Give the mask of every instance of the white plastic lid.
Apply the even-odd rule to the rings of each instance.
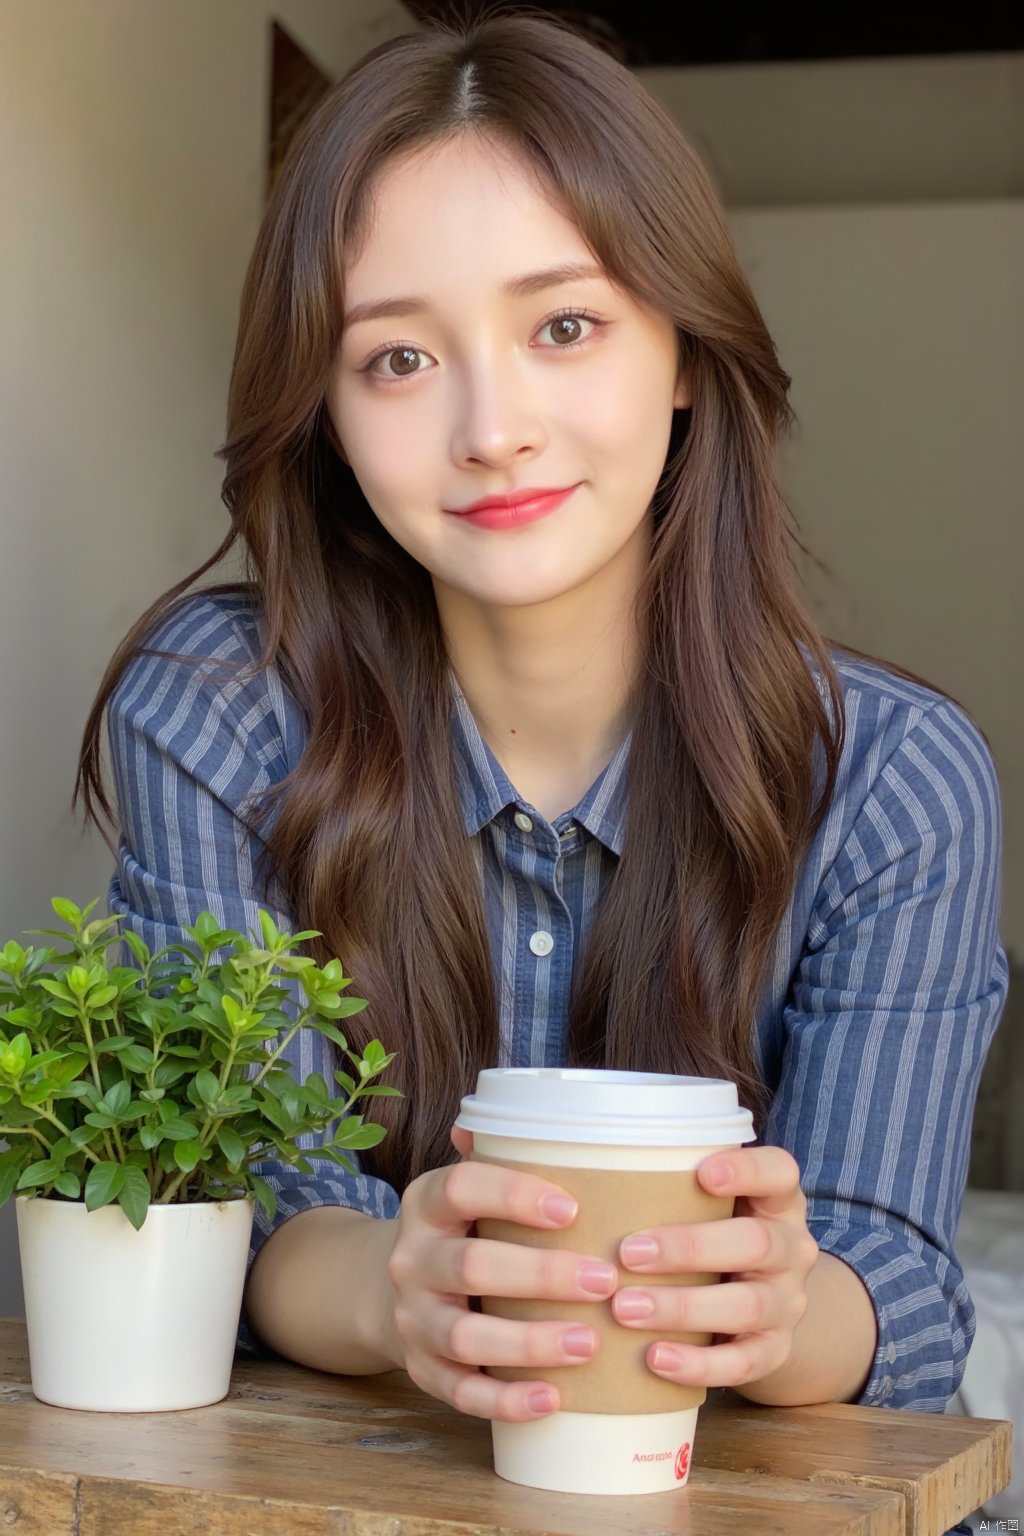
[[[475,1094],[463,1097],[456,1125],[469,1131],[513,1138],[608,1145],[677,1146],[735,1145],[755,1140],[751,1111],[739,1107],[736,1085],[732,1081],[690,1076],[596,1069],[554,1068],[491,1068],[479,1072]]]

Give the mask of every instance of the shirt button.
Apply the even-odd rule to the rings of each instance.
[[[554,945],[553,937],[549,932],[541,930],[534,933],[529,940],[529,947],[536,956],[546,956],[552,952]]]
[[[531,818],[523,812],[517,812],[514,816],[515,825],[522,831],[527,833],[533,831],[533,823]]]
[[[892,1378],[887,1375],[883,1377],[881,1395],[883,1399],[888,1399],[892,1397],[894,1388]]]
[[[886,1351],[886,1358],[887,1362],[892,1363],[896,1360],[896,1347],[894,1342],[890,1341],[887,1346]]]

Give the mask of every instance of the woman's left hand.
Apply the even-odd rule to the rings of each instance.
[[[786,1363],[791,1353],[794,1331],[808,1309],[807,1279],[818,1258],[818,1246],[806,1226],[806,1199],[800,1187],[798,1163],[785,1149],[771,1146],[733,1149],[707,1157],[697,1168],[698,1182],[711,1194],[737,1196],[732,1219],[657,1227],[630,1235],[619,1245],[620,1264],[638,1276],[636,1284],[619,1290],[612,1299],[613,1314],[623,1326],[655,1331],[709,1333],[726,1339],[706,1346],[653,1342],[646,1353],[648,1367],[666,1380],[711,1387],[734,1387],[762,1380]],[[722,1274],[721,1283],[692,1286],[655,1285],[642,1290],[642,1275],[687,1272]],[[647,1258],[631,1257],[630,1244],[641,1238],[654,1240],[658,1249]],[[646,1309],[644,1315],[626,1315],[631,1298],[641,1298]],[[727,1183],[715,1183],[710,1175],[721,1166],[732,1171]]]

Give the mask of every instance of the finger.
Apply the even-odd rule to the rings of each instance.
[[[461,1364],[480,1366],[513,1366],[542,1371],[549,1367],[583,1364],[597,1353],[600,1343],[596,1330],[587,1326],[561,1321],[526,1323],[476,1313],[451,1304],[434,1307],[417,1343],[434,1355]]]
[[[558,1249],[541,1249],[481,1238],[469,1237],[433,1244],[417,1256],[416,1284],[435,1293],[474,1296],[525,1297],[556,1300],[589,1301],[611,1297],[620,1281],[616,1266],[592,1257]]]
[[[661,1378],[689,1386],[732,1387],[761,1380],[783,1365],[789,1357],[789,1344],[781,1332],[745,1336],[717,1345],[699,1346],[662,1342],[653,1344],[647,1352],[646,1362],[651,1370]]]
[[[468,1157],[473,1149],[473,1134],[459,1127],[453,1126],[450,1132],[451,1141],[462,1157]]]
[[[535,1175],[495,1165],[464,1161],[423,1176],[408,1188],[406,1196],[413,1191],[421,1219],[441,1230],[463,1231],[477,1219],[491,1217],[547,1229],[565,1227],[576,1217],[576,1201],[558,1186]]]
[[[733,1148],[727,1154],[719,1153],[703,1160],[697,1167],[698,1180],[705,1189],[714,1194],[744,1196],[756,1205],[757,1210],[767,1215],[782,1215],[791,1210],[800,1191],[800,1170],[795,1158],[782,1147]]]
[[[779,1285],[747,1281],[737,1281],[719,1284],[690,1286],[653,1286],[646,1290],[622,1289],[612,1299],[613,1316],[622,1326],[652,1332],[676,1331],[680,1332],[735,1335],[785,1326],[794,1327],[804,1313],[800,1300],[802,1291],[782,1292]]]
[[[556,1388],[542,1380],[503,1383],[485,1375],[478,1369],[434,1357],[415,1355],[407,1365],[407,1372],[418,1386],[467,1415],[506,1422],[525,1422],[547,1417],[560,1407],[560,1396]]]
[[[649,1229],[629,1235],[619,1246],[619,1257],[624,1268],[639,1273],[686,1273],[729,1274],[753,1271],[768,1273],[780,1272],[792,1263],[792,1230],[754,1216],[740,1216],[717,1222],[683,1223]]]

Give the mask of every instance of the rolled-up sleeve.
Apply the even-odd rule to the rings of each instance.
[[[260,936],[258,908],[267,909],[282,932],[295,932],[294,918],[274,883],[262,897],[259,837],[246,835],[245,802],[285,774],[288,764],[284,738],[290,724],[279,682],[263,674],[244,684],[192,663],[141,655],[130,664],[110,697],[108,731],[120,827],[117,862],[108,890],[108,910],[154,951],[171,942],[189,941],[183,930],[206,908],[223,926]],[[276,1192],[278,1210],[271,1221],[257,1203],[247,1271],[270,1233],[298,1212],[322,1205],[347,1206],[384,1219],[398,1214],[399,1201],[391,1185],[361,1172],[350,1174],[329,1160],[311,1160],[314,1171],[306,1173],[274,1158],[252,1165]],[[245,663],[258,653],[250,618],[221,599],[194,599],[151,638],[148,647]],[[330,1084],[336,1065],[330,1043],[315,1030],[301,1029],[284,1050],[299,1081],[320,1072]],[[242,1317],[238,1344],[251,1351],[261,1348]],[[295,982],[284,1010],[295,1019],[301,1001]],[[323,1140],[319,1133],[298,1137],[299,1146],[311,1150]],[[122,964],[136,963],[125,945]],[[358,1170],[358,1153],[348,1153]]]
[[[1001,819],[996,773],[984,739],[960,707],[944,700],[924,712],[885,761],[817,893],[805,949],[794,975],[784,1013],[785,1042],[781,1077],[764,1140],[790,1149],[800,1166],[810,1229],[822,1251],[836,1255],[856,1271],[870,1294],[878,1322],[878,1347],[860,1403],[941,1412],[959,1385],[975,1328],[974,1309],[954,1247],[967,1177],[972,1119],[981,1071],[1007,994],[1008,966],[998,938]]]

